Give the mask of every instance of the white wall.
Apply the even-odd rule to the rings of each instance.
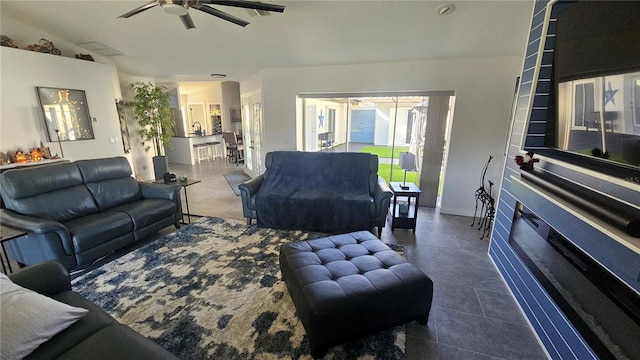
[[[99,63],[17,49],[2,47],[0,53],[2,60],[1,75],[0,152],[14,151],[19,148],[25,151],[42,143],[51,149],[52,154],[60,153],[58,142],[48,142],[43,118],[35,91],[35,86],[76,89],[85,91],[91,117],[97,120],[92,122],[95,139],[90,140],[62,142],[64,157],[72,161],[76,160],[116,156],[125,156],[120,133],[120,129],[115,99],[120,97],[120,92],[113,80],[118,78],[113,66]],[[110,138],[114,138],[114,143],[110,143]]]
[[[221,105],[221,116],[223,127],[223,131],[237,132],[236,123],[231,123],[231,110],[234,109],[238,110],[241,109],[240,88],[239,83],[234,81],[226,81],[221,83],[222,98]]]
[[[263,155],[270,151],[281,150],[296,150],[298,144],[296,136],[302,134],[302,126],[296,120],[296,94],[303,92],[396,91],[418,90],[425,91],[455,91],[456,100],[441,207],[441,212],[462,215],[473,215],[475,205],[474,194],[479,185],[480,172],[490,154],[495,157],[487,173],[487,179],[499,183],[501,169],[504,163],[504,151],[510,117],[510,110],[516,78],[522,65],[522,57],[513,57],[432,60],[400,63],[347,65],[280,69],[267,69],[248,80],[241,82],[241,92],[261,87],[263,96],[264,132]]]

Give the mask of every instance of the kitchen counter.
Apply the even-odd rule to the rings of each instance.
[[[223,143],[222,134],[215,135],[197,136],[194,134],[187,134],[187,136],[176,136],[171,138],[171,141],[174,147],[173,149],[165,148],[165,153],[169,163],[180,164],[186,164],[191,165],[195,164],[197,159],[193,145],[211,142],[218,142]]]
[[[194,133],[188,133],[184,136],[174,136],[174,138],[196,138],[217,136],[221,137],[223,135],[221,134],[213,134],[201,135],[197,135]]]

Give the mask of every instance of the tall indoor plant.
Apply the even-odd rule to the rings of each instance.
[[[146,152],[153,146],[156,156],[160,156],[164,155],[163,147],[166,146],[172,149],[171,138],[173,135],[174,119],[169,103],[169,95],[164,87],[160,86],[156,86],[150,83],[136,82],[129,85],[135,94],[134,100],[130,102],[130,106],[133,108],[135,119],[140,127],[139,134]]]
[[[164,147],[173,148],[171,138],[174,134],[173,130],[175,123],[169,100],[169,95],[164,87],[142,82],[136,82],[129,85],[135,95],[133,100],[127,104],[133,109],[134,117],[140,128],[139,133],[142,141],[141,144],[147,152],[152,146],[155,152],[155,156],[153,161],[155,174],[156,179],[162,178],[162,174],[167,171],[167,162],[164,156]]]

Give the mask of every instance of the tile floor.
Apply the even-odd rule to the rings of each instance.
[[[385,242],[401,244],[406,247],[408,260],[429,275],[434,282],[434,299],[429,322],[426,328],[413,323],[407,328],[407,359],[546,359],[545,354],[487,254],[488,239],[480,240],[481,232],[470,226],[472,221],[469,217],[442,215],[433,209],[421,208],[415,234],[410,230],[397,229],[392,233],[389,225],[384,228],[381,238]],[[189,207],[192,214],[238,219],[243,219],[240,196],[235,196],[222,174],[242,171],[242,165],[226,164],[219,159],[193,166],[170,164],[170,172],[203,181],[188,188]]]

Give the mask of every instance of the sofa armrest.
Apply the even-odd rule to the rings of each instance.
[[[251,202],[251,198],[258,192],[264,181],[264,173],[237,186],[241,193],[242,203],[243,207],[250,209],[255,210],[255,206]]]
[[[62,292],[71,290],[71,285],[69,275],[65,267],[55,261],[47,261],[42,263],[27,267],[9,276],[10,279],[16,284],[46,296],[51,296]]]
[[[393,195],[393,193],[384,179],[380,176],[378,176],[378,181],[374,189],[373,197],[376,208],[376,217],[380,217],[388,212],[390,203],[390,200]]]
[[[165,199],[173,201],[179,200],[180,185],[174,184],[157,184],[151,183],[139,182],[143,198],[150,199]]]
[[[74,255],[74,247],[68,230],[64,225],[59,222],[51,220],[35,217],[19,214],[13,211],[6,209],[0,209],[0,216],[4,225],[24,230],[36,234],[40,234],[55,233],[59,238],[62,244],[64,250],[67,255]]]
[[[247,193],[248,196],[252,196],[256,194],[262,185],[264,181],[264,175],[260,175],[252,179],[248,180],[243,183],[238,185],[238,186],[242,193],[243,191]]]

